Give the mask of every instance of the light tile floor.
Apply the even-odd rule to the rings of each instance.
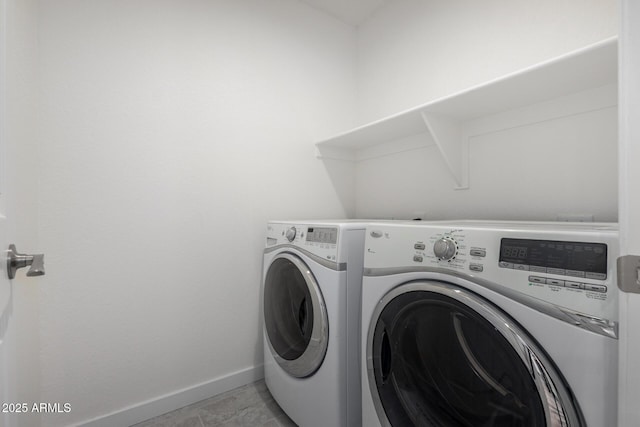
[[[135,425],[134,427],[249,427],[257,426],[274,427],[296,427],[295,423],[287,416],[277,404],[269,392],[263,380],[262,380],[213,397]]]

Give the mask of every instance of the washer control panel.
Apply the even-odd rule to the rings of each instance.
[[[456,223],[425,222],[421,223],[404,223],[372,224],[367,230],[365,250],[365,269],[392,269],[396,271],[420,271],[420,267],[427,271],[452,270],[471,278],[476,277],[504,286],[543,300],[581,312],[613,319],[617,317],[617,288],[614,281],[618,233],[616,227],[610,227],[584,224],[580,225],[540,223],[530,223],[518,229],[522,223],[511,223],[475,222],[469,226]]]

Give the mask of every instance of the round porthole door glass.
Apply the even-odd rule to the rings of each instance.
[[[379,416],[393,426],[532,426],[578,425],[565,422],[567,418],[577,419],[558,403],[558,394],[554,392],[551,400],[540,388],[551,388],[548,383],[559,382],[549,376],[536,355],[531,352],[532,372],[523,360],[523,355],[513,346],[521,337],[510,343],[491,321],[460,300],[438,292],[412,291],[399,294],[385,304],[370,332],[370,354],[372,366],[369,372],[369,379]],[[545,377],[537,383],[533,376]],[[530,349],[524,341],[521,346]],[[551,384],[554,391],[557,384]]]
[[[320,366],[326,353],[328,338],[328,324],[326,310],[320,289],[313,275],[304,262],[292,254],[281,254],[272,261],[266,275],[264,287],[264,312],[265,328],[271,351],[279,365],[290,374],[296,377],[305,377],[314,373]]]

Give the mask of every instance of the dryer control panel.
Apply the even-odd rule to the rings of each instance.
[[[283,223],[269,223],[267,229],[267,248],[280,245],[290,245],[307,251],[324,259],[331,261],[338,261],[338,246],[339,230],[338,226]]]
[[[610,319],[617,319],[617,293],[615,268],[618,245],[618,232],[615,224],[558,223],[506,223],[461,221],[448,223],[435,222],[372,224],[366,233],[364,270],[397,272],[442,271],[451,270],[470,278],[476,277],[548,302],[580,312]]]

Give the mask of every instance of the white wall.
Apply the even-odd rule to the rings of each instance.
[[[259,372],[262,361],[261,328],[258,303],[264,230],[268,218],[345,217],[353,214],[353,179],[342,164],[324,164],[313,157],[313,140],[352,125],[355,108],[355,30],[294,0],[176,0],[110,1],[60,0],[40,2],[41,82],[40,243],[47,256],[47,277],[41,289],[42,400],[71,403],[72,413],[46,416],[42,425],[65,425],[99,416],[245,370]]]
[[[428,219],[467,218],[554,220],[560,212],[593,214],[596,220],[613,221],[617,220],[617,123],[615,107],[600,111],[472,138],[470,142],[470,190],[453,191],[454,184],[434,146],[356,164],[356,215],[360,217],[384,217],[407,218],[423,215]],[[618,34],[616,0],[515,1],[507,0],[474,1],[470,0],[434,1],[398,0],[386,5],[358,29],[358,122],[363,123],[405,110],[519,70]]]
[[[419,0],[394,0],[383,7],[358,29],[358,105],[359,121],[365,123],[471,87],[617,34],[617,0],[488,0],[480,2],[472,0],[429,1]]]

